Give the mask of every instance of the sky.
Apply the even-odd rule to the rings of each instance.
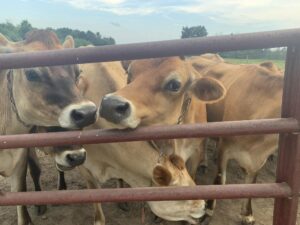
[[[235,33],[243,33],[259,31],[293,28],[300,28],[300,0],[2,0],[1,3],[0,23],[8,21],[17,24],[26,19],[35,27],[41,28],[52,27],[54,28],[65,27],[87,31],[99,32],[104,36],[110,36],[114,38],[118,44],[127,43],[175,39],[180,38],[182,26],[191,26],[204,25],[210,35],[217,35]]]

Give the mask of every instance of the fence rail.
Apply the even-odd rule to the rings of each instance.
[[[291,191],[288,185],[284,183],[275,183],[273,184],[232,184],[223,186],[219,185],[211,185],[188,187],[158,187],[138,188],[106,189],[94,190],[96,189],[82,190],[56,191],[52,191],[17,193],[2,193],[0,200],[0,205],[31,205],[54,204],[94,203],[99,202],[146,201],[178,200],[195,199],[232,199],[253,197],[256,198],[284,198],[291,197]]]
[[[142,188],[115,190],[96,190],[26,193],[3,193],[0,197],[0,205],[33,204],[60,204],[101,201],[117,201],[168,200],[202,198],[211,198],[274,197],[275,201],[273,225],[296,225],[300,186],[300,138],[299,134],[300,104],[300,29],[285,30],[253,33],[167,41],[85,48],[22,53],[0,54],[0,69],[23,68],[41,66],[48,66],[106,61],[125,60],[182,55],[194,55],[203,53],[263,48],[282,47],[288,47],[283,95],[282,114],[283,119],[278,119],[247,121],[224,122],[209,124],[160,127],[153,127],[148,130],[143,128],[132,131],[93,130],[91,131],[62,133],[0,136],[0,149],[7,148],[72,144],[85,143],[98,143],[145,140],[150,139],[185,138],[215,136],[280,133],[279,156],[276,184],[236,185],[210,186],[201,186],[182,188]],[[178,128],[186,133],[181,133]]]
[[[231,35],[213,36],[201,38],[195,38],[176,40],[162,41],[142,43],[132,44],[113,45],[109,46],[88,47],[75,49],[56,50],[24,53],[0,54],[0,69],[23,68],[41,66],[50,66],[82,63],[99,62],[122,60],[126,60],[161,57],[165,57],[179,55],[195,55],[209,52],[212,53],[224,51],[242,50],[251,49],[264,48],[283,47],[297,43],[300,39],[300,29],[290,29],[286,30],[251,33]]]
[[[34,134],[8,135],[0,136],[0,149],[4,149],[26,147],[34,147],[59,146],[77,144],[93,144],[100,143],[123,142],[148,140],[169,139],[184,138],[207,137],[230,136],[258,134],[292,133],[300,132],[300,126],[297,120],[290,118],[282,118],[280,119],[269,119],[219,122],[215,122],[200,124],[193,124],[162,126],[143,127],[133,130],[129,129],[123,130],[106,129],[78,131],[60,132]]]

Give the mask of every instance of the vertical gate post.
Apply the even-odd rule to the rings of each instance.
[[[295,225],[296,223],[298,206],[298,197],[300,189],[300,134],[294,133],[296,134],[281,134],[279,140],[279,153],[277,169],[277,182],[285,182],[291,187],[292,193],[292,198],[275,199],[274,213],[273,220],[273,225]],[[292,117],[300,121],[300,44],[289,46],[287,53],[285,73],[283,93],[282,110],[282,117],[286,118],[288,117]]]

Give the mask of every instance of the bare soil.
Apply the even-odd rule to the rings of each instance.
[[[71,205],[49,206],[47,211],[44,216],[35,216],[34,206],[29,206],[29,212],[35,225],[93,225],[93,209],[91,205],[85,204],[79,204],[75,205]],[[142,224],[142,203],[130,203],[130,212],[125,212],[118,208],[117,204],[113,203],[104,203],[103,208],[106,218],[107,225],[138,225]],[[239,216],[242,200],[218,200],[217,207],[213,219],[210,225],[235,225],[240,224]],[[41,163],[43,172],[41,180],[42,186],[44,190],[56,190],[57,180],[57,173],[52,158],[39,153]],[[254,199],[253,203],[254,217],[255,215],[257,225],[272,225],[273,204],[273,200],[269,199]],[[276,162],[276,155],[272,160],[268,160],[258,177],[258,183],[274,182]],[[16,207],[0,207],[0,225],[17,225]],[[68,189],[85,189],[85,182],[80,176],[77,170],[66,172],[66,180],[68,185]],[[209,150],[209,165],[207,173],[203,175],[199,173],[197,179],[202,184],[212,184],[214,174],[216,169],[214,161],[213,151]],[[239,168],[235,162],[231,162],[228,169],[228,176],[227,183],[243,183],[244,172]],[[146,205],[145,212],[145,225],[161,224],[159,225],[183,224],[179,223],[162,221],[154,223],[154,216]],[[9,179],[0,178],[0,190],[6,191],[10,191]],[[31,178],[27,175],[28,190],[33,190]],[[106,183],[105,187],[115,187],[115,181]],[[298,212],[298,224],[300,224],[300,215]]]

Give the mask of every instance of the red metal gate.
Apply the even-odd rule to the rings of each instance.
[[[150,201],[193,199],[223,199],[252,197],[275,198],[274,217],[273,225],[295,225],[296,221],[300,186],[300,139],[299,135],[300,127],[300,29],[286,30],[222,36],[166,41],[87,48],[47,51],[41,52],[4,54],[0,55],[0,69],[58,65],[106,61],[137,59],[156,57],[162,57],[178,55],[189,55],[200,54],[208,52],[213,53],[223,51],[279,47],[287,46],[288,50],[286,62],[282,109],[282,118],[246,121],[223,122],[189,125],[163,126],[147,128],[140,128],[132,131],[102,130],[77,131],[61,133],[12,135],[0,136],[0,149],[23,147],[56,146],[68,144],[83,144],[117,142],[156,139],[224,136],[280,133],[279,148],[279,155],[276,184],[247,184],[215,186],[214,185],[190,187],[142,188],[116,189],[113,193],[109,189],[68,191],[38,192],[16,193],[1,193],[0,198],[0,205],[62,204],[123,201]]]

